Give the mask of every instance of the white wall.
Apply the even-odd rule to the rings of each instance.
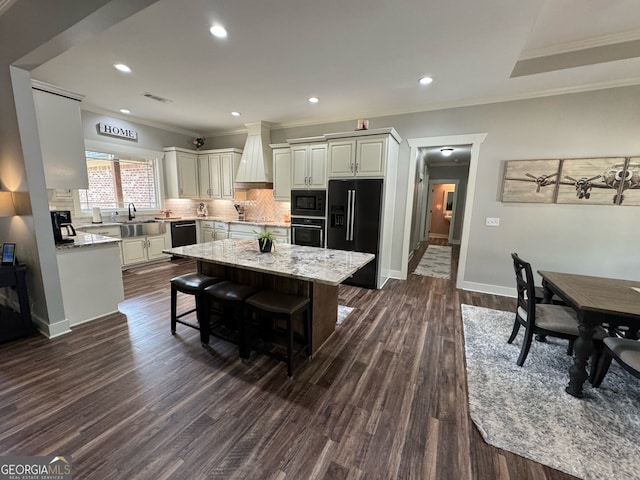
[[[118,145],[153,151],[162,152],[163,147],[173,146],[191,149],[195,146],[191,143],[195,135],[191,135],[183,133],[178,133],[167,130],[138,123],[130,120],[107,115],[83,109],[82,103],[81,106],[81,114],[85,139]],[[99,134],[97,125],[101,122],[104,122],[124,128],[133,129],[138,133],[138,137],[137,141]]]
[[[13,197],[19,199],[20,215],[10,219],[0,219],[0,242],[9,241],[17,243],[17,257],[28,266],[27,282],[34,320],[44,333],[51,335],[62,333],[65,323],[54,244],[52,235],[34,105],[31,89],[29,70],[61,53],[74,44],[143,8],[155,0],[82,0],[61,0],[54,2],[47,0],[32,0],[28,2],[15,2],[0,18],[0,45],[10,45],[10,48],[0,48],[0,174],[3,188],[19,193]]]
[[[636,86],[479,106],[374,118],[370,118],[370,128],[395,127],[402,137],[397,183],[397,205],[394,226],[392,269],[400,269],[402,261],[402,243],[404,232],[405,210],[411,201],[407,189],[409,174],[413,175],[416,159],[410,159],[407,138],[488,133],[480,149],[474,197],[467,200],[467,210],[472,209],[464,284],[466,288],[497,292],[514,288],[509,253],[516,251],[532,262],[535,269],[546,269],[640,280],[640,257],[635,251],[640,233],[640,207],[612,206],[504,204],[499,201],[503,163],[507,160],[547,158],[573,158],[640,155],[640,110],[637,106],[640,100],[640,87]],[[281,142],[287,139],[355,129],[356,119],[352,121],[275,130],[271,134],[272,142]],[[485,217],[500,217],[501,225],[497,228],[484,227]],[[216,137],[217,146],[227,146],[225,137]],[[228,138],[241,142],[242,135]]]

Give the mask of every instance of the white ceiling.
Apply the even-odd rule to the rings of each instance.
[[[121,107],[131,110],[131,118],[203,135],[244,129],[243,124],[261,120],[282,126],[310,124],[492,102],[640,83],[640,57],[602,62],[602,51],[598,63],[569,68],[545,65],[546,72],[510,77],[517,61],[609,45],[627,44],[640,38],[640,3],[636,0],[529,0],[521,3],[508,0],[332,0],[312,1],[286,0],[160,0],[148,8],[31,71],[33,78],[85,95],[85,108],[117,113]],[[224,41],[210,35],[209,27],[219,21],[230,33]],[[124,62],[134,70],[130,75],[117,72],[111,65]],[[428,74],[436,80],[428,87],[419,86],[416,80]],[[173,100],[165,104],[141,96],[146,92]],[[321,99],[315,106],[306,101],[311,95]],[[235,110],[243,113],[238,119],[229,115]]]

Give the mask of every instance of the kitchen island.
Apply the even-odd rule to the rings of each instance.
[[[374,254],[309,247],[277,243],[271,253],[260,253],[257,240],[236,240],[230,239],[167,249],[163,252],[176,256],[198,260],[198,272],[258,287],[311,298],[313,353],[317,351],[335,329],[337,319],[338,297],[338,285],[376,257]]]

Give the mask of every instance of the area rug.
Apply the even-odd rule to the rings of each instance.
[[[353,310],[353,308],[348,306],[338,305],[338,313],[336,325],[341,325],[343,322],[347,317]]]
[[[472,419],[488,443],[586,480],[640,479],[639,441],[640,437],[640,381],[622,370],[614,361],[599,390],[594,388],[587,382],[584,388],[586,398],[578,399],[565,393],[564,389],[568,382],[568,370],[572,362],[571,357],[566,355],[566,341],[549,337],[547,343],[533,342],[523,368],[516,365],[523,335],[523,328],[512,345],[507,343],[514,319],[514,313],[462,305],[470,412]]]
[[[451,254],[452,250],[450,246],[427,245],[428,246],[413,273],[418,275],[429,276],[438,278],[449,279],[450,277],[451,261]]]

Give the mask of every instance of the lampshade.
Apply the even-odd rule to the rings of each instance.
[[[12,196],[11,192],[2,191],[0,194],[0,217],[8,217],[13,216],[16,214]]]

